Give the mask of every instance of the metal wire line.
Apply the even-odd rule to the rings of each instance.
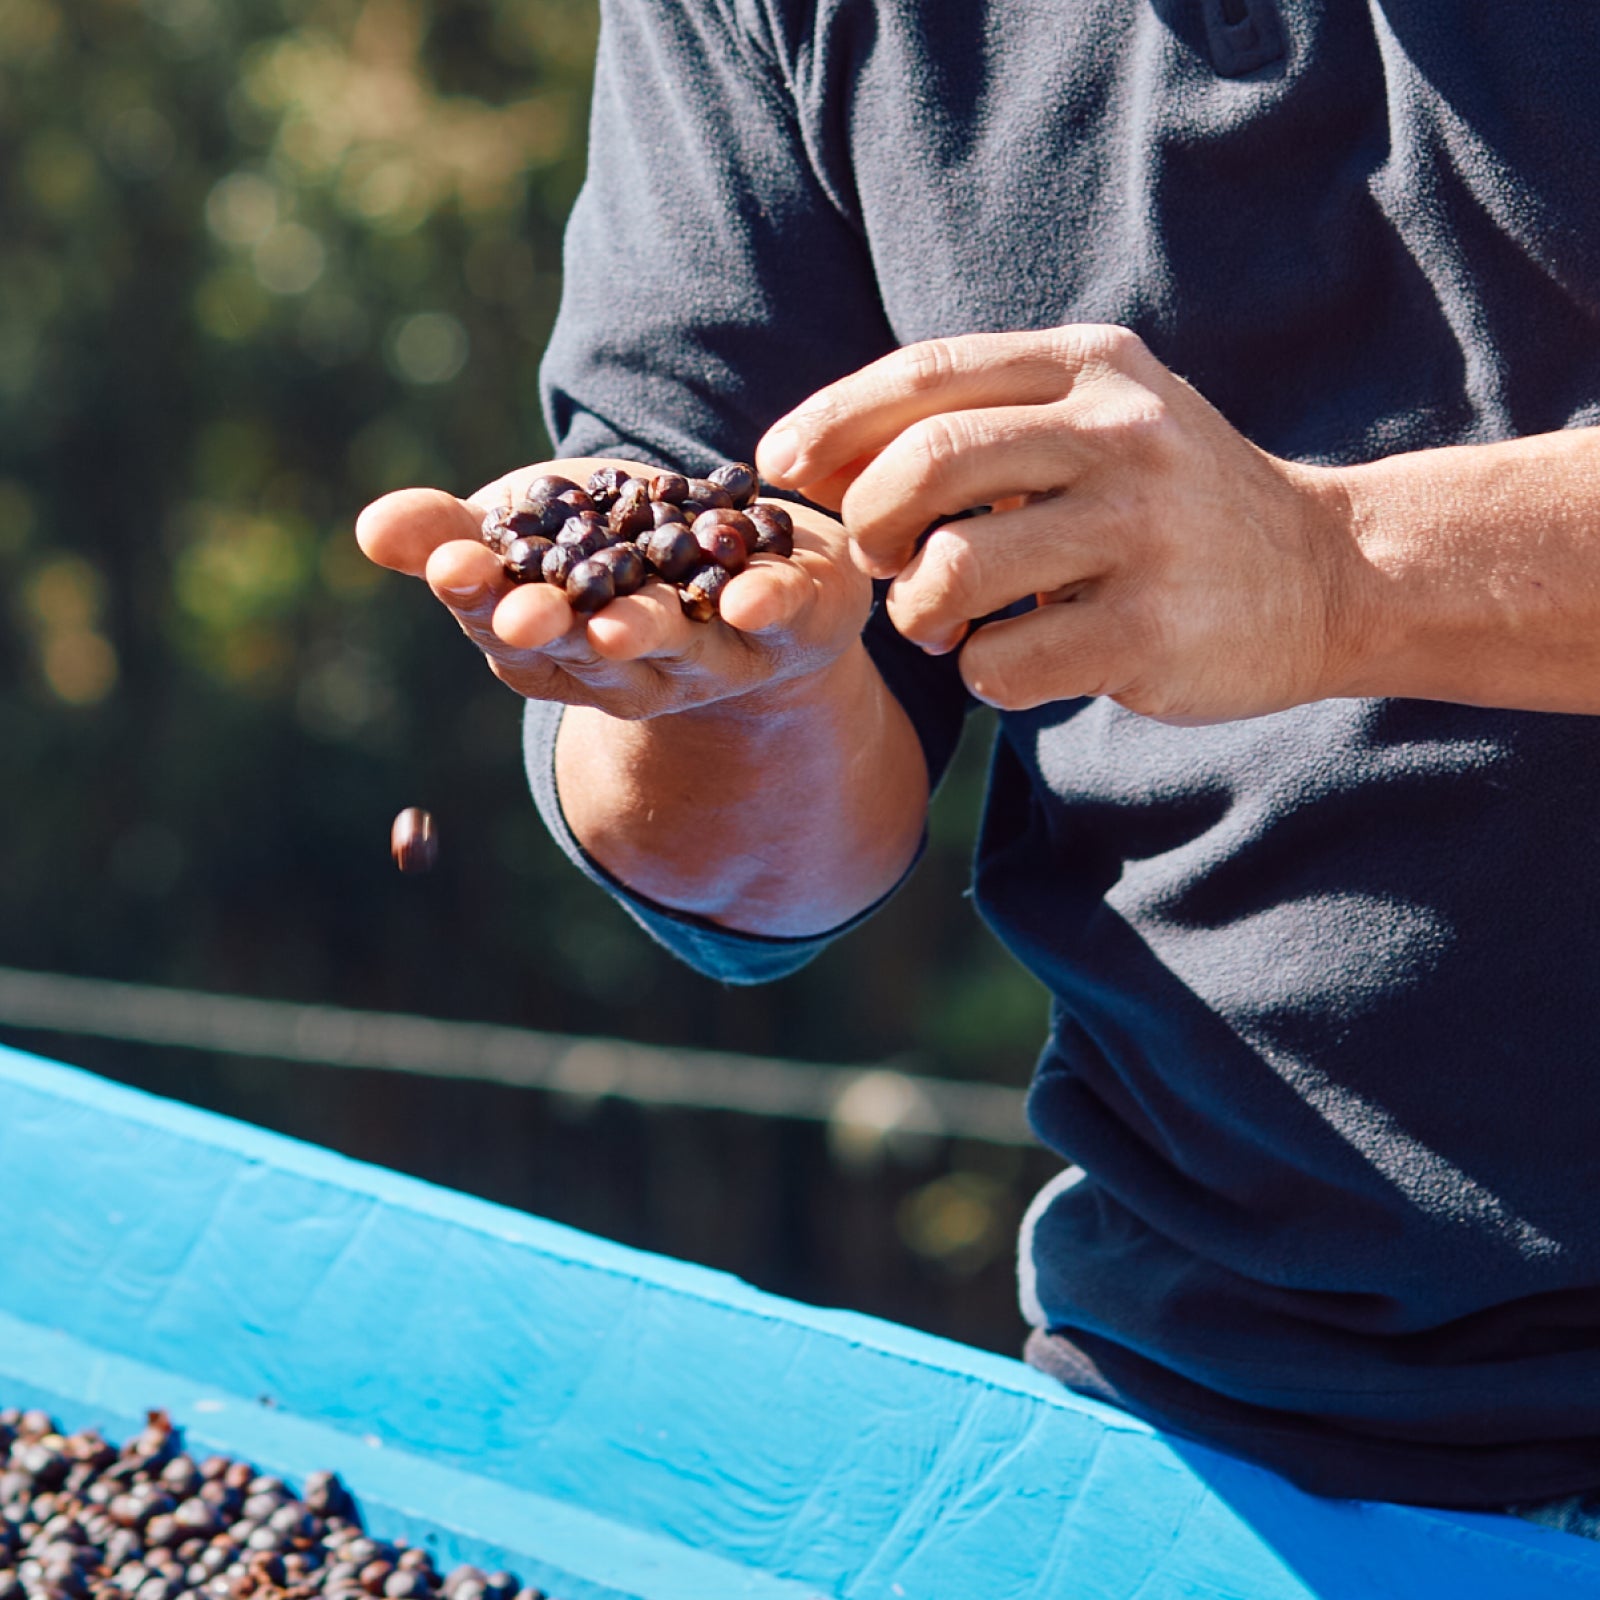
[[[916,1076],[889,1065],[841,1067],[719,1052],[670,1049],[611,1039],[555,1034],[489,1024],[446,1022],[417,1015],[361,1011],[150,986],[0,967],[0,1026],[311,1064],[483,1081],[592,1099],[613,1097],[642,1104],[725,1110],[760,1116],[875,1125],[898,1134],[964,1138],[1005,1145],[1031,1145],[1021,1091],[1003,1086]]]

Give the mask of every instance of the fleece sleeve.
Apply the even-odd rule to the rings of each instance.
[[[863,232],[843,199],[817,174],[796,109],[791,75],[756,0],[603,0],[587,176],[567,230],[561,310],[541,371],[541,397],[558,455],[619,454],[698,474],[721,460],[748,459],[766,426],[817,388],[893,349]],[[729,982],[760,982],[799,968],[844,927],[812,940],[738,935],[635,896],[585,855],[562,817],[552,772],[560,706],[529,704],[523,742],[532,793],[552,836],[581,869],[620,901],[648,931],[695,967]],[[879,604],[866,633],[870,650],[918,729],[935,782],[956,745],[966,701],[951,661],[928,661],[895,634]]]

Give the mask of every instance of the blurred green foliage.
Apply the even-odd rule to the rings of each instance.
[[[0,962],[122,978],[850,1061],[909,1055],[923,1069],[1023,1081],[1044,1027],[1043,996],[982,931],[963,896],[987,730],[977,728],[940,800],[927,860],[891,909],[795,978],[761,992],[725,991],[677,967],[560,859],[534,818],[520,774],[517,706],[418,586],[365,565],[349,532],[363,502],[407,482],[466,489],[549,450],[536,407],[536,368],[559,295],[560,227],[580,182],[595,11],[576,0],[0,0],[0,594],[0,749],[10,781],[0,856]],[[429,879],[400,879],[387,860],[388,820],[405,804],[429,805],[440,818],[444,862]],[[936,1196],[908,1226],[976,1215],[971,1187]]]

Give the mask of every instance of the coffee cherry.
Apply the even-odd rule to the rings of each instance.
[[[703,559],[699,545],[690,529],[681,523],[668,524],[654,531],[644,546],[644,553],[649,564],[666,580],[675,582],[686,578]]]
[[[792,517],[787,511],[776,505],[763,503],[750,506],[745,515],[756,530],[757,536],[754,553],[766,553],[786,557],[792,555],[794,546]]]
[[[430,812],[412,806],[400,812],[395,819],[391,831],[391,851],[396,864],[403,873],[416,873],[428,871],[436,864],[438,853],[438,839],[433,817]],[[113,1502],[111,1513],[115,1520],[123,1522],[116,1509],[117,1502]]]
[[[555,538],[555,545],[573,550],[581,561],[614,541],[605,520],[593,511],[578,512],[569,519]]]
[[[748,561],[748,553],[745,542],[738,531],[720,520],[716,509],[701,514],[694,523],[691,531],[704,557],[731,573],[741,571]]]
[[[753,467],[744,463],[728,463],[707,474],[707,481],[724,489],[730,495],[734,508],[745,508],[753,502],[759,489],[759,481]]]
[[[554,537],[572,519],[582,514],[598,516],[592,500],[584,490],[575,488],[559,495],[551,503],[542,520],[542,526],[547,536]]]
[[[707,562],[695,570],[679,591],[680,600],[684,610],[692,621],[708,622],[718,614],[721,594],[733,575],[716,563]]]
[[[549,474],[534,478],[523,486],[518,504],[537,514],[542,514],[545,508],[559,497],[579,488],[577,484],[564,476]]]
[[[546,538],[536,536],[528,538],[517,538],[508,545],[502,555],[502,566],[508,577],[518,583],[541,581],[543,560],[547,552],[554,548],[553,542]]]
[[[717,524],[730,529],[738,535],[745,548],[747,555],[753,553],[758,539],[758,531],[746,514],[736,509],[712,508],[702,513],[695,523],[697,528],[703,523],[713,521]]]
[[[583,559],[571,547],[555,543],[544,555],[541,570],[544,582],[563,589],[574,567]]]
[[[568,577],[565,590],[573,610],[581,614],[591,614],[600,610],[614,598],[616,591],[610,568],[593,558],[579,561]]]
[[[586,488],[597,510],[607,510],[614,503],[621,488],[628,479],[628,474],[620,468],[605,467],[596,470],[588,480]]]
[[[616,596],[635,592],[652,572],[685,588],[680,591],[691,614],[713,616],[723,580],[704,578],[689,592],[697,568],[714,566],[728,575],[742,570],[754,553],[789,556],[793,549],[793,520],[781,508],[756,502],[760,482],[750,464],[732,461],[696,479],[667,471],[644,479],[611,467],[596,469],[584,488],[557,474],[543,474],[483,517],[482,535],[514,583],[543,580],[562,589],[577,612],[591,615]]]
[[[698,503],[705,509],[733,509],[733,500],[731,494],[723,486],[708,479],[690,479],[688,486],[688,498]]]
[[[483,543],[498,554],[503,554],[508,546],[518,538],[543,537],[544,519],[528,511],[497,507],[486,514],[481,525],[480,536]]]
[[[646,581],[648,570],[644,557],[633,544],[619,543],[597,552],[592,560],[607,567],[612,577],[615,596],[623,596],[637,591]]]
[[[648,485],[643,480],[631,479],[622,486],[608,519],[608,526],[614,537],[630,540],[654,525],[651,510]]]

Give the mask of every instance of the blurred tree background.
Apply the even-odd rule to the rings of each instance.
[[[0,964],[141,982],[835,1062],[901,1061],[916,1071],[1023,1085],[1044,1030],[1045,998],[980,926],[963,896],[989,729],[976,725],[938,802],[927,859],[890,909],[791,980],[753,992],[721,989],[667,959],[555,852],[533,814],[520,773],[517,706],[418,586],[365,565],[350,535],[360,505],[403,483],[466,489],[549,451],[535,396],[537,365],[559,296],[561,225],[580,183],[596,15],[588,0],[0,0],[0,670],[0,733],[9,802],[0,848]],[[606,1107],[576,1125],[540,1094],[218,1059],[8,1033],[13,1042],[647,1246],[714,1262],[781,1291],[846,1303],[1014,1350],[1009,1232],[1048,1158],[957,1141],[873,1171],[841,1169],[816,1127],[756,1128],[752,1118]],[[386,855],[389,818],[407,803],[435,810],[445,851],[435,874],[403,880]]]

